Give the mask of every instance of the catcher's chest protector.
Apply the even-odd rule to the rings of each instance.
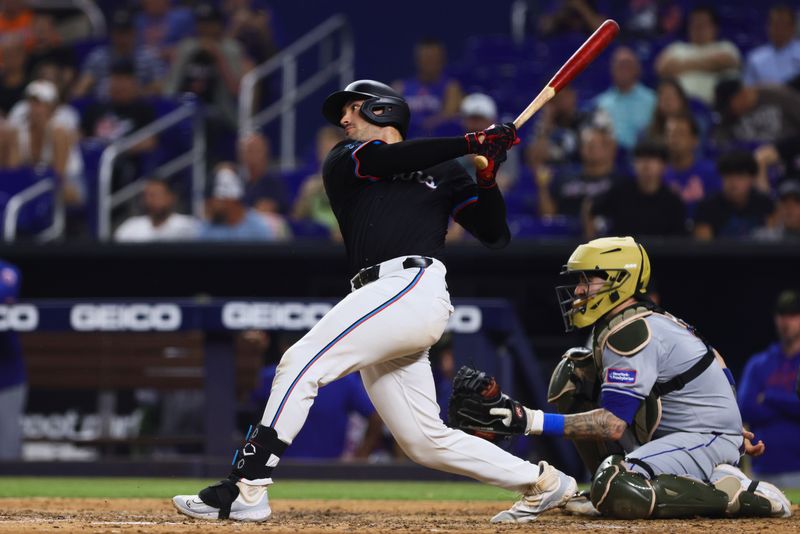
[[[592,345],[593,355],[598,374],[598,379],[602,384],[603,378],[603,353],[606,347],[623,356],[633,356],[643,349],[651,341],[651,333],[645,318],[655,313],[660,313],[666,317],[685,326],[680,321],[669,314],[656,311],[653,306],[645,304],[637,304],[624,310],[615,316],[602,320],[596,324],[592,334]],[[651,393],[646,397],[636,414],[633,423],[630,428],[638,446],[650,441],[661,420],[661,402],[657,395]]]

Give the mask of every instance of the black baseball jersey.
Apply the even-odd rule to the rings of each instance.
[[[443,249],[450,216],[489,246],[504,246],[508,241],[508,231],[505,221],[505,207],[497,188],[480,189],[459,163],[449,158],[461,156],[465,151],[462,139],[455,138],[406,141],[388,145],[379,140],[365,142],[349,140],[343,141],[333,148],[323,165],[323,182],[343,235],[352,275],[363,268],[403,255],[419,255],[438,257]]]

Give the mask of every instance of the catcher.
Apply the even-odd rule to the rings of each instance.
[[[561,273],[572,282],[556,288],[566,330],[592,326],[590,347],[570,348],[554,371],[548,391],[548,400],[558,406],[558,414],[527,408],[502,393],[493,379],[474,369],[462,368],[456,377],[449,407],[450,425],[493,440],[511,434],[564,436],[573,440],[585,465],[594,473],[589,495],[595,514],[626,519],[707,516],[753,516],[790,517],[791,505],[782,492],[772,484],[750,480],[737,466],[746,441],[734,391],[734,381],[722,358],[692,327],[644,298],[650,274],[649,260],[644,248],[630,237],[596,239],[575,249]],[[764,448],[761,443],[749,450],[757,454]]]

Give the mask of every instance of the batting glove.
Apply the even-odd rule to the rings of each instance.
[[[484,169],[476,168],[476,174],[477,184],[480,188],[489,189],[496,186],[496,176],[502,162],[506,160],[506,152],[502,151],[496,159],[487,158],[488,164]]]
[[[499,125],[493,125],[482,131],[467,133],[465,137],[468,147],[468,152],[471,153],[484,156],[490,159],[496,159],[503,153],[521,141],[516,134],[516,128],[512,122]]]

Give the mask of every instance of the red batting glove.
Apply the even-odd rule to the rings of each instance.
[[[468,147],[468,152],[484,156],[490,159],[496,159],[502,151],[503,153],[520,142],[516,134],[516,128],[512,122],[498,125],[494,124],[482,131],[467,133],[465,137]]]
[[[495,159],[487,158],[488,164],[484,169],[476,169],[477,186],[484,189],[489,189],[496,186],[496,174],[499,169],[501,162],[505,160],[505,152],[502,152],[499,156],[497,162]]]

